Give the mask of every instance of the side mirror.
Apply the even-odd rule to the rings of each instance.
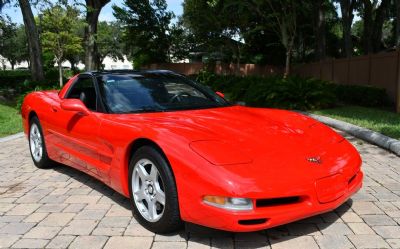
[[[60,105],[63,110],[70,111],[74,111],[80,113],[84,115],[89,115],[90,112],[80,99],[65,99],[63,101],[62,99],[61,105]]]
[[[223,98],[226,96],[221,92],[217,91],[216,94],[221,97]]]

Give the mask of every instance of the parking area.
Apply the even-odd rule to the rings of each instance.
[[[264,231],[252,233],[186,233],[182,231],[167,236],[154,234],[141,227],[132,216],[127,199],[98,181],[76,170],[62,166],[47,170],[38,170],[32,163],[25,138],[19,138],[11,141],[0,143],[0,247],[23,248],[107,248],[111,249],[122,248],[177,248],[294,248],[298,249],[327,248],[400,248],[400,158],[384,150],[356,139],[350,136],[346,136],[358,149],[362,155],[365,178],[363,189],[349,201],[333,212]]]

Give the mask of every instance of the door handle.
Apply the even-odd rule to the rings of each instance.
[[[56,106],[51,106],[51,109],[53,112],[57,112],[58,110]]]

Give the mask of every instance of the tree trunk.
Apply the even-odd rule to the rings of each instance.
[[[373,52],[373,47],[371,42],[372,40],[372,22],[373,24],[372,15],[373,9],[372,3],[368,0],[363,0],[363,19],[364,23],[363,28],[363,36],[362,34],[363,46],[364,54],[369,54]]]
[[[14,62],[10,62],[11,66],[11,68],[13,71],[15,67],[15,63]]]
[[[59,83],[60,89],[63,85],[63,76],[62,65],[62,61],[60,60],[57,61],[58,66],[59,76]]]
[[[103,60],[104,62],[105,57],[101,58],[101,57],[97,52],[97,61],[98,69],[103,70],[104,70],[105,65],[103,65]]]
[[[98,18],[100,11],[98,10],[94,10],[92,11],[87,13],[86,18],[87,25],[85,28],[85,69],[88,71],[94,70],[98,69],[97,61],[97,47],[95,39],[96,39],[95,36],[97,32],[97,24]]]
[[[284,74],[284,78],[286,78],[290,75],[290,71],[291,59],[292,49],[290,48],[288,48],[286,52],[285,70]]]
[[[70,60],[71,67],[71,71],[75,72],[76,70],[76,64],[75,66],[76,62],[74,60]]]
[[[71,71],[75,73],[76,71],[76,65],[77,63],[74,57],[72,56],[65,59],[70,62],[71,67]]]
[[[340,0],[340,4],[342,16],[343,37],[344,39],[344,53],[346,58],[350,58],[352,55],[353,46],[352,43],[351,29],[352,23],[354,17],[353,12],[353,8],[354,3],[352,2],[355,0]]]
[[[324,0],[316,0],[314,4],[315,19],[314,30],[316,38],[316,44],[315,51],[316,59],[319,60],[325,59],[326,55],[326,45],[325,24],[325,9]]]
[[[240,45],[238,42],[237,47],[237,52],[236,65],[237,75],[240,75],[241,71],[240,73],[240,60],[241,54]]]
[[[96,39],[98,19],[101,9],[111,0],[86,0],[86,9],[87,7],[86,20],[87,25],[85,28],[84,42],[85,44],[85,67],[87,71],[100,69],[99,68],[97,56],[97,50]]]
[[[382,33],[384,21],[388,19],[388,9],[390,4],[390,0],[381,0],[379,7],[374,7],[373,3],[369,0],[363,0],[363,18],[364,22],[363,31],[363,40],[364,44],[363,45],[364,53],[366,54],[379,52],[382,47]]]
[[[381,3],[377,9],[375,14],[375,18],[373,27],[372,40],[373,52],[377,52],[381,51],[382,47],[382,37],[383,25],[385,21],[389,19],[388,15],[388,11],[390,3],[390,0],[382,0]]]
[[[400,0],[395,0],[396,4],[396,45],[399,50],[400,47]]]
[[[39,81],[44,79],[42,53],[41,45],[39,40],[39,36],[38,32],[34,18],[30,5],[29,0],[18,0],[21,10],[23,17],[25,28],[25,30],[28,42],[30,61],[30,67],[33,81]]]

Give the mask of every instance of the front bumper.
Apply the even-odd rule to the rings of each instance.
[[[309,217],[334,210],[345,202],[362,187],[363,174],[360,170],[342,192],[341,196],[332,201],[322,203],[319,198],[315,187],[316,184],[310,188],[308,192],[301,196],[300,200],[294,203],[259,207],[255,204],[254,210],[250,211],[242,211],[234,212],[225,210],[207,205],[200,201],[197,203],[192,203],[192,207],[197,210],[183,219],[186,221],[208,227],[229,231],[240,232],[247,232],[261,230],[277,226],[299,220]]]

